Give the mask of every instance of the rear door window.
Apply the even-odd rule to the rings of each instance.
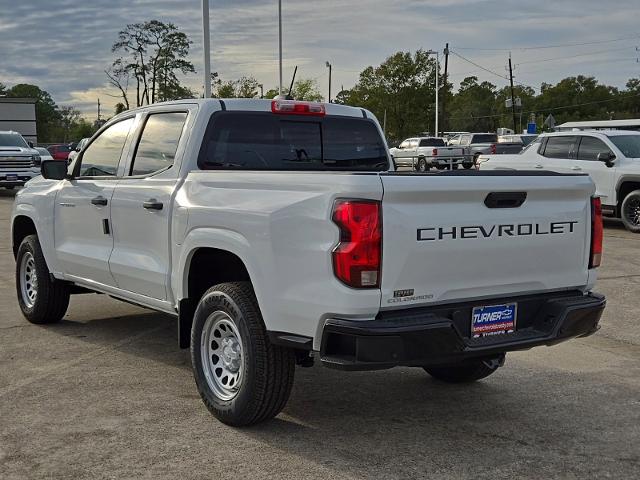
[[[544,152],[544,156],[549,158],[564,159],[570,159],[573,151],[573,147],[576,141],[576,136],[555,136],[553,137],[548,137]]]
[[[586,160],[597,161],[600,153],[605,153],[613,154],[607,145],[603,141],[594,137],[582,136],[578,150],[577,159],[580,160]]]
[[[204,169],[281,170],[351,170],[380,171],[389,169],[386,148],[375,124],[371,120],[345,117],[307,117],[274,115],[269,113],[223,112],[214,115],[207,129],[199,157],[199,168]]]
[[[187,115],[183,112],[172,112],[168,113],[156,113],[150,114],[146,121],[143,131],[138,144],[131,169],[130,175],[148,175],[168,168],[173,165],[179,142]]]

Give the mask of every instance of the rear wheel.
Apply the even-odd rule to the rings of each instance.
[[[429,169],[427,162],[425,158],[419,158],[418,161],[417,166],[417,170],[420,172],[427,172]]]
[[[640,190],[636,190],[629,193],[622,202],[621,209],[621,218],[626,228],[633,233],[640,233]]]
[[[425,371],[438,380],[449,383],[468,383],[485,378],[494,373],[498,368],[504,364],[504,355],[494,359],[486,360],[474,360],[458,364],[441,366],[424,367]]]
[[[21,242],[16,259],[16,285],[18,301],[22,313],[29,322],[36,324],[46,324],[55,323],[61,320],[67,311],[70,297],[69,287],[66,283],[52,279],[42,252],[37,235],[29,235]]]
[[[209,289],[201,299],[195,312],[191,336],[191,357],[195,380],[202,399],[211,413],[224,423],[234,426],[250,425],[275,417],[285,406],[293,384],[295,365],[295,356],[293,350],[273,345],[269,341],[253,289],[248,282],[222,283]]]

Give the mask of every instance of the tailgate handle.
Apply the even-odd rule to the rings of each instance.
[[[484,203],[489,208],[519,208],[525,201],[527,196],[527,192],[491,192],[486,196]]]

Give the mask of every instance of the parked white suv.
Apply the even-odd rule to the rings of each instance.
[[[224,423],[243,426],[273,417],[284,407],[292,387],[295,365],[309,366],[316,358],[328,367],[349,370],[371,370],[401,365],[424,368],[430,375],[448,382],[470,382],[490,375],[503,364],[505,352],[556,343],[595,332],[605,304],[603,297],[591,292],[602,252],[602,222],[592,180],[588,176],[470,171],[422,175],[393,171],[381,128],[371,112],[347,106],[276,100],[206,99],[157,104],[122,113],[110,120],[78,155],[69,174],[63,161],[43,161],[42,174],[17,194],[11,220],[18,304],[27,320],[40,324],[57,322],[65,315],[71,293],[96,292],[177,316],[179,346],[189,348],[196,384],[205,405]]]
[[[543,134],[528,146],[520,155],[484,155],[479,158],[478,163],[481,170],[497,169],[546,170],[564,173],[588,173],[596,184],[596,192],[602,202],[603,214],[621,218],[626,228],[634,233],[640,233],[640,132],[618,130],[586,131]]]

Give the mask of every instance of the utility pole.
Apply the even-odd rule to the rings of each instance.
[[[257,85],[260,87],[260,93],[261,91],[260,98],[263,99],[264,97],[264,89],[263,91],[264,85],[262,84]]]
[[[439,59],[439,51],[429,50],[424,53],[431,54],[436,54],[435,83],[435,136],[438,136],[439,124],[438,125],[439,119]]]
[[[279,95],[282,95],[283,70],[282,59],[282,0],[278,0],[278,10],[279,32]]]
[[[513,78],[512,65],[511,53],[509,53],[509,67],[510,85],[511,97],[512,109],[513,123],[513,127],[514,133],[518,133],[517,129],[516,116],[516,108],[514,90]]]
[[[331,103],[331,93],[332,73],[332,66],[330,62],[328,61],[326,61],[326,65],[329,69],[329,79],[328,98],[328,103]]]
[[[209,10],[209,0],[202,0],[203,41],[204,53],[204,98],[211,98],[211,76],[210,53],[210,43]]]
[[[100,100],[98,97],[97,104],[97,123],[100,124],[101,118],[101,107]]]
[[[448,68],[449,48],[447,43],[444,50],[445,59],[444,74],[443,84],[445,88],[443,95],[442,102],[442,117],[443,131],[447,131],[448,125],[446,114],[446,102],[447,84]]]

